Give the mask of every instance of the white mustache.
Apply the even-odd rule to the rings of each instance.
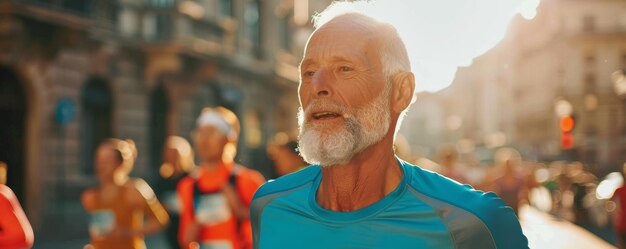
[[[309,121],[311,118],[314,111],[322,110],[337,113],[341,115],[346,119],[354,117],[352,113],[346,106],[333,101],[327,100],[313,100],[306,108],[304,111],[304,121]]]

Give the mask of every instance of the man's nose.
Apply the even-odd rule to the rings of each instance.
[[[311,83],[312,83],[314,94],[318,97],[328,97],[332,95],[331,86],[333,81],[333,77],[332,73],[327,70],[323,69],[319,69],[315,74],[313,78]]]

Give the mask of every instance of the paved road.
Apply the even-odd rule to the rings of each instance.
[[[608,243],[586,230],[569,222],[556,219],[549,215],[540,212],[534,209],[526,207],[520,210],[520,218],[523,230],[529,241],[529,248],[534,249],[615,249],[616,247]]]

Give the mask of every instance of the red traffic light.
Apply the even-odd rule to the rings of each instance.
[[[565,133],[570,132],[572,131],[575,125],[575,122],[572,116],[570,115],[565,115],[567,116],[563,116],[560,120],[560,126],[561,132]]]
[[[574,136],[568,133],[563,133],[561,139],[561,147],[564,149],[570,149],[574,147]]]

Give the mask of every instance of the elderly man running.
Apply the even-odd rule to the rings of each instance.
[[[477,248],[484,249],[495,248],[508,249],[529,248],[513,210],[505,205],[495,194],[478,191],[437,174],[422,169],[399,159],[394,155],[393,144],[396,129],[401,122],[401,117],[413,100],[415,84],[405,46],[392,25],[354,11],[339,13],[335,8],[340,5],[332,5],[317,17],[316,29],[309,39],[300,67],[301,75],[299,94],[302,110],[300,114],[300,152],[307,162],[317,164],[267,183],[257,191],[251,206],[251,219],[253,224],[254,248],[395,248]],[[345,6],[358,3],[340,3]]]

